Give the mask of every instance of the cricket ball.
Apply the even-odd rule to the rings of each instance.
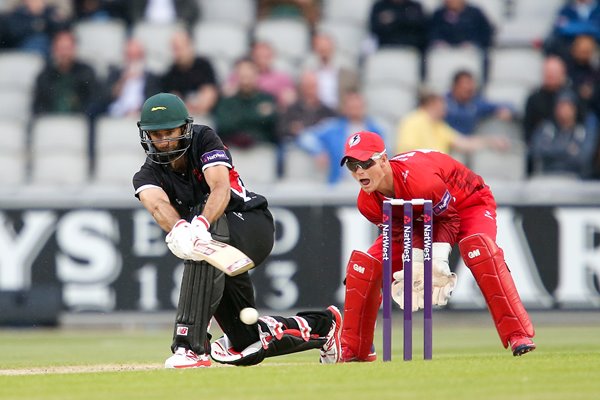
[[[244,323],[248,325],[252,325],[256,323],[258,319],[259,315],[257,310],[256,309],[251,307],[246,307],[248,308],[243,308],[240,312],[240,320]]]

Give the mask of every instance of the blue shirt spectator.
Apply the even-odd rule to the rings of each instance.
[[[554,26],[554,33],[561,36],[566,37],[573,38],[579,35],[586,34],[594,36],[597,40],[600,39],[600,5],[594,0],[575,0],[570,2],[561,9],[556,19]]]
[[[343,156],[345,141],[352,133],[366,130],[382,135],[382,130],[370,117],[366,116],[364,100],[360,93],[352,92],[343,96],[342,109],[342,116],[327,119],[320,123],[308,128],[298,137],[297,144],[304,150],[315,157],[317,163],[320,168],[327,169],[328,173],[327,182],[332,185],[340,182],[348,172],[346,168],[340,168],[339,161]]]
[[[491,102],[484,98],[477,90],[477,85],[475,79],[471,73],[465,70],[459,70],[454,76],[451,91],[446,95],[447,111],[445,119],[450,126],[459,132],[465,135],[471,135],[475,132],[480,121],[487,117],[494,117],[500,120],[508,121],[512,119],[515,112],[514,108],[510,104]]]
[[[555,20],[552,31],[544,45],[546,53],[559,55],[563,58],[567,58],[569,53],[569,47],[576,37],[582,35],[590,35],[600,42],[600,4],[595,0],[572,0],[561,8]]]
[[[40,1],[26,0],[11,13],[7,14],[3,22],[7,40],[11,47],[26,51],[31,51],[39,53],[45,57],[49,55],[52,37],[60,30],[67,26],[67,21],[59,13],[56,7],[47,4],[46,1]]]
[[[432,17],[429,25],[430,33],[430,44],[434,45],[439,44],[445,44],[454,46],[470,44],[486,50],[492,43],[493,29],[486,16],[480,9],[474,6],[466,4],[466,0],[444,0],[444,5],[435,11]]]

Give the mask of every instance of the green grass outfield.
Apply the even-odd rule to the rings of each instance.
[[[600,399],[600,325],[597,314],[591,314],[596,321],[586,322],[589,318],[563,319],[559,312],[536,319],[538,350],[521,357],[515,357],[501,347],[488,315],[481,313],[470,315],[444,313],[443,318],[434,319],[434,361],[423,361],[419,318],[415,320],[415,336],[414,361],[402,362],[402,334],[399,324],[394,333],[393,362],[355,363],[332,365],[319,365],[317,350],[265,360],[260,366],[242,368],[217,366],[207,369],[181,370],[164,370],[161,365],[168,354],[170,330],[166,328],[142,329],[106,329],[0,330],[0,399],[115,399],[354,399],[501,399]],[[378,330],[375,342],[380,349],[381,334]],[[395,317],[396,324],[402,321],[398,313]]]

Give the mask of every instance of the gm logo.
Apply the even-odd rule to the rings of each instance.
[[[361,274],[364,274],[365,270],[365,268],[357,264],[353,264],[353,269],[357,272]]]
[[[476,257],[480,256],[480,252],[479,249],[475,249],[477,250],[472,251],[467,254],[470,259],[476,258]]]

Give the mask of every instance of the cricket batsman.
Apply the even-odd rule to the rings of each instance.
[[[473,275],[484,297],[503,346],[511,349],[514,356],[520,356],[537,348],[533,341],[534,328],[522,303],[504,258],[503,251],[496,243],[496,203],[491,191],[481,177],[448,155],[436,151],[418,150],[407,152],[388,158],[383,140],[378,134],[363,131],[352,135],[347,139],[341,165],[347,167],[361,187],[357,201],[358,210],[371,222],[381,228],[383,200],[390,198],[406,199],[421,198],[432,200],[434,217],[433,232],[433,293],[425,294],[421,283],[413,292],[413,311],[423,307],[425,295],[431,295],[433,305],[445,306],[458,279],[450,270],[448,258],[453,245],[458,244],[461,256]],[[382,235],[379,235],[367,252],[354,250],[347,265],[344,316],[341,341],[342,352],[341,362],[362,361],[374,361],[376,357],[373,346],[374,329],[381,300],[382,272]],[[394,299],[403,307],[402,241],[402,213],[397,213],[392,222],[392,250],[394,278],[392,289]],[[415,283],[423,282],[423,257],[422,216],[422,208],[415,207],[414,268]]]
[[[255,294],[249,272],[231,277],[201,259],[195,259],[194,246],[197,241],[209,241],[213,239],[232,245],[242,251],[259,267],[270,253],[274,243],[274,223],[265,196],[247,190],[235,167],[230,153],[214,130],[205,125],[194,124],[182,99],[170,93],[160,93],[147,99],[144,103],[138,123],[140,142],[147,156],[146,162],[133,177],[135,195],[167,234],[166,243],[173,254],[182,260],[184,265],[171,348],[172,354],[165,362],[165,368],[195,368],[211,366],[211,359],[220,363],[239,366],[255,365],[270,357],[319,348],[321,364],[332,364],[339,361],[341,314],[334,305],[324,310],[300,312],[291,317],[264,316],[252,321],[244,321],[242,311],[247,308],[255,309]],[[207,328],[213,316],[225,335],[212,343]]]

